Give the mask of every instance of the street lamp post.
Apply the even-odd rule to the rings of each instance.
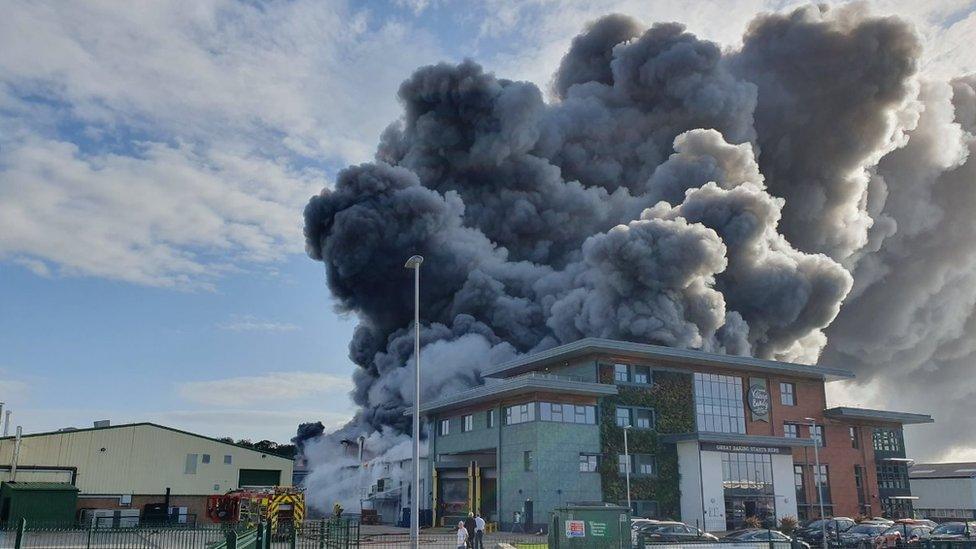
[[[826,517],[824,515],[824,509],[822,487],[822,482],[819,481],[820,477],[819,447],[821,443],[820,437],[816,436],[816,428],[817,424],[814,418],[806,417],[805,420],[810,422],[810,434],[814,441],[815,462],[814,481],[817,492],[822,531],[822,545],[823,549],[827,549]]]
[[[423,261],[423,257],[415,254],[406,261],[405,268],[413,269],[415,274],[414,280],[415,314],[414,322],[415,328],[415,394],[413,408],[413,448],[412,454],[414,469],[414,474],[411,504],[411,546],[415,549],[419,549],[419,518],[420,484],[420,464],[419,460],[420,446],[420,399],[421,395],[420,372],[420,297],[419,293],[420,287],[420,267]]]
[[[626,494],[628,507],[629,511],[632,510],[630,480],[631,461],[629,456],[628,439],[628,432],[631,428],[631,425],[628,425],[623,428],[624,436],[624,445],[626,465],[625,469],[626,487]]]

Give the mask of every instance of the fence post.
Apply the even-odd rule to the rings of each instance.
[[[95,525],[95,521],[93,520],[89,522],[88,528],[87,537],[86,549],[91,549],[94,530]]]
[[[231,529],[226,532],[225,538],[226,536],[226,549],[237,549],[237,534],[236,530]]]
[[[325,519],[321,519],[319,523],[319,549],[324,549],[325,545],[326,528],[326,524]]]
[[[18,526],[15,539],[15,549],[21,549],[23,542],[25,534],[26,526],[26,518],[22,518]]]
[[[273,536],[272,525],[271,521],[268,521],[265,525],[266,530],[265,541],[265,549],[270,549],[272,545]]]
[[[264,524],[260,520],[256,527],[255,549],[265,549],[264,540]]]
[[[289,537],[289,545],[290,549],[296,549],[297,543],[297,529],[294,525],[290,528]]]

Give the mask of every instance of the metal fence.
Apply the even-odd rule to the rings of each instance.
[[[226,543],[228,535],[232,530],[215,525],[199,527],[157,526],[146,526],[103,528],[93,526],[86,528],[71,526],[58,527],[50,526],[33,526],[25,522],[18,525],[8,525],[0,529],[0,549],[45,549],[49,548],[80,549],[145,549],[206,549]]]

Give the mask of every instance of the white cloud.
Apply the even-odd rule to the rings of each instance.
[[[230,319],[216,325],[218,329],[229,331],[242,332],[277,332],[296,331],[300,329],[300,326],[290,323],[273,321],[259,318],[252,315],[232,315]]]
[[[177,385],[177,393],[185,400],[199,404],[215,406],[239,406],[242,400],[261,404],[276,403],[283,405],[304,398],[343,395],[353,387],[350,377],[311,372],[277,372],[264,375],[235,377],[214,380],[185,382]]]
[[[325,168],[369,159],[380,131],[398,115],[394,89],[417,65],[440,57],[431,38],[399,21],[377,19],[370,11],[349,9],[344,2],[301,1],[267,4],[211,0],[146,4],[109,2],[63,3],[18,2],[5,6],[0,32],[0,256],[39,273],[93,276],[163,287],[210,287],[221,274],[302,252],[301,213],[308,198],[326,185]]]

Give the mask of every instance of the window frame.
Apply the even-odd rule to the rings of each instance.
[[[490,429],[494,428],[495,424],[495,409],[494,408],[487,410],[486,417],[486,428]]]
[[[795,423],[789,422],[784,422],[784,438],[799,439],[799,425]]]
[[[579,453],[579,472],[584,473],[599,473],[599,454],[591,453]]]
[[[631,383],[631,378],[630,365],[623,363],[614,363],[613,368],[614,375],[614,379],[615,383]]]
[[[462,416],[461,421],[461,433],[469,432],[473,430],[474,423],[473,418],[473,414],[467,414]]]
[[[796,384],[793,382],[780,382],[780,397],[781,405],[793,407],[797,406],[796,389]]]
[[[450,417],[445,419],[440,419],[438,423],[438,436],[448,436],[450,433]]]
[[[633,409],[629,407],[623,406],[617,406],[615,413],[615,422],[616,426],[620,428],[633,427]],[[626,425],[621,424],[621,420],[622,418],[621,413],[626,413],[627,417],[626,419],[627,423]]]
[[[532,450],[524,450],[523,453],[523,472],[532,472],[534,469],[534,458]]]

